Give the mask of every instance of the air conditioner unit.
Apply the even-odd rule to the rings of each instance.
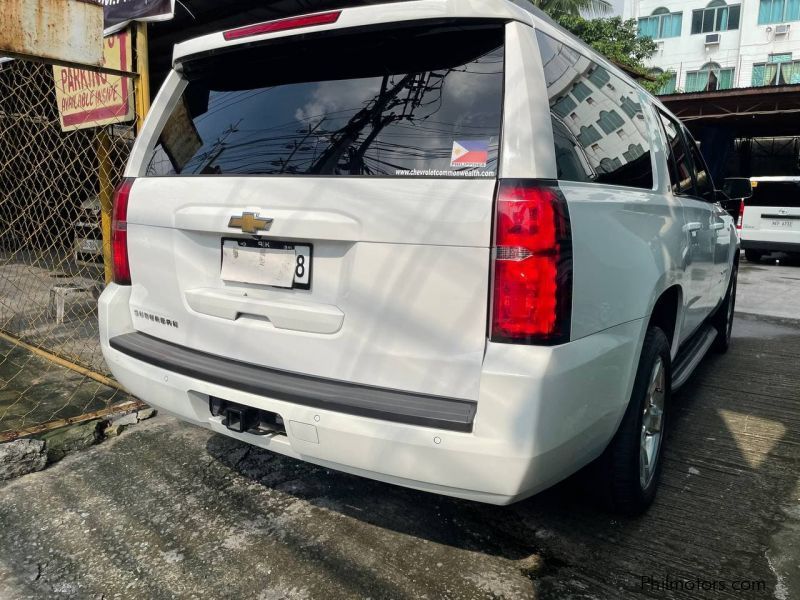
[[[705,45],[708,46],[715,45],[719,45],[721,40],[721,33],[712,33],[706,35],[705,40]]]
[[[777,36],[781,36],[786,35],[789,33],[790,29],[790,24],[779,24],[781,25],[776,25],[775,30],[775,35]]]

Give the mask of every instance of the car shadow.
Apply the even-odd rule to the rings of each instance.
[[[745,263],[754,266],[763,265],[769,265],[776,264],[777,260],[781,265],[786,266],[800,267],[800,254],[796,253],[790,254],[782,252],[773,252],[765,254],[758,262],[749,262]]]
[[[748,317],[737,317],[732,348],[728,354],[708,356],[681,392],[674,397],[661,488],[652,509],[638,518],[620,518],[602,510],[581,473],[528,500],[506,507],[491,506],[403,488],[330,470],[262,450],[219,435],[208,438],[207,453],[235,472],[260,485],[373,526],[415,538],[519,562],[519,568],[534,580],[539,598],[581,595],[587,589],[608,598],[631,596],[683,597],[686,589],[653,589],[669,580],[730,582],[741,579],[763,583],[773,592],[780,583],[772,566],[775,550],[770,541],[785,518],[783,508],[792,502],[798,479],[800,404],[800,374],[794,366],[800,356],[800,325]],[[724,589],[704,590],[704,597],[727,597]],[[531,569],[530,556],[540,557]]]
[[[245,444],[222,435],[209,437],[206,448],[210,455],[239,474],[263,486],[305,501],[314,506],[338,513],[377,527],[439,544],[500,556],[512,560],[522,560],[540,551],[534,540],[518,534],[520,523],[514,507],[500,507],[447,497],[397,486],[328,469]],[[559,495],[558,487],[541,496]]]

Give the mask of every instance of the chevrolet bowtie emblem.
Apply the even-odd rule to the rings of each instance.
[[[240,216],[234,216],[229,219],[228,227],[235,228],[240,228],[243,233],[257,234],[260,231],[268,231],[274,219],[270,218],[261,218],[255,213],[249,212],[245,212]]]

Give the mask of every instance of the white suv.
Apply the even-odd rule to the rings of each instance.
[[[733,221],[721,207],[696,144],[675,118],[623,73],[534,10],[505,1],[420,0],[310,14],[209,35],[176,46],[173,68],[154,103],[117,193],[113,224],[114,280],[99,300],[103,352],[114,375],[136,396],[183,419],[270,450],[332,468],[414,488],[497,504],[511,503],[553,485],[593,461],[609,504],[623,512],[643,511],[654,496],[671,391],[683,383],[711,345],[728,348],[735,295],[737,240]]]
[[[749,261],[758,262],[764,254],[777,251],[800,253],[800,176],[750,177],[750,194],[741,201],[742,210],[741,244]]]

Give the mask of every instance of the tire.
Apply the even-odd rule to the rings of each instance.
[[[637,515],[643,513],[654,500],[662,469],[662,458],[671,391],[671,363],[669,342],[663,331],[659,327],[651,326],[646,335],[629,404],[618,430],[608,447],[597,462],[598,472],[595,481],[600,487],[603,502],[610,511],[626,515]],[[649,469],[644,469],[642,455],[648,446],[652,448]],[[661,405],[660,415],[652,407],[660,401]],[[648,412],[647,423],[645,419],[646,408]]]
[[[728,351],[731,341],[731,335],[734,317],[736,295],[738,275],[738,264],[733,264],[731,277],[727,291],[722,303],[718,308],[711,319],[711,323],[718,333],[713,343],[712,348],[715,352],[723,354]]]
[[[764,252],[756,250],[751,250],[747,249],[749,250],[745,250],[745,255],[746,259],[750,262],[758,263],[764,255]]]

